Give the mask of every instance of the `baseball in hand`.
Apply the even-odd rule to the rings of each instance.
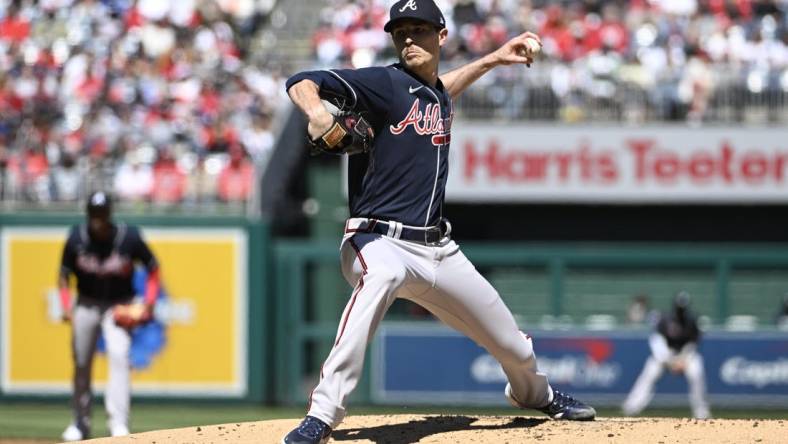
[[[529,57],[534,57],[540,53],[542,45],[535,39],[530,37],[525,39],[524,44],[525,42],[525,55]]]

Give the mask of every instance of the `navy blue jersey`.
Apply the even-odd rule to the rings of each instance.
[[[697,343],[700,338],[700,331],[695,316],[690,313],[685,314],[681,318],[671,311],[662,315],[657,326],[657,332],[664,337],[669,347],[675,351],[680,351],[687,343]]]
[[[73,274],[77,277],[77,287],[79,296],[86,296],[96,299],[115,301],[124,301],[134,296],[132,282],[134,263],[140,261],[150,272],[158,266],[155,258],[136,227],[120,223],[112,226],[112,236],[105,242],[96,241],[89,236],[86,224],[82,224],[72,227],[64,248],[61,263],[61,275]]]
[[[364,115],[374,129],[375,135],[373,149],[368,153],[349,156],[348,184],[350,217],[367,217],[396,221],[413,226],[435,226],[441,218],[448,172],[448,156],[453,109],[450,95],[439,79],[435,87],[431,87],[400,64],[385,67],[312,71],[296,74],[287,81],[286,88],[304,79],[309,79],[318,85],[321,97],[329,100],[340,98],[352,109]]]

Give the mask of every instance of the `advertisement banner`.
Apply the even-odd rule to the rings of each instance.
[[[155,311],[155,321],[134,331],[131,352],[133,393],[153,395],[243,397],[247,391],[247,329],[246,324],[247,286],[247,233],[241,229],[143,228],[141,232],[161,265],[163,289]],[[7,394],[70,394],[73,369],[71,357],[71,327],[60,320],[62,312],[57,291],[57,274],[68,228],[4,227],[0,233],[2,249],[0,299],[1,322],[0,389]],[[93,367],[94,388],[101,392],[107,379],[107,362],[101,338]],[[138,289],[144,285],[145,278],[138,269],[135,281]]]
[[[675,126],[634,127],[485,125],[465,122],[453,128],[447,200],[467,202],[600,202],[616,203],[673,202],[737,202],[788,203],[788,131],[784,128],[736,128],[706,127],[699,129]]]
[[[372,393],[374,401],[382,403],[416,402],[435,404],[453,403],[504,404],[503,389],[507,380],[498,362],[482,348],[469,339],[442,326],[419,326],[412,324],[384,324],[374,343],[372,359]],[[564,390],[581,398],[604,404],[619,404],[633,385],[650,353],[647,342],[648,332],[577,332],[537,331],[529,333],[534,341],[539,369],[547,375],[553,387]],[[735,333],[711,332],[704,336],[699,348],[705,361],[707,388],[712,402],[737,401],[737,406],[756,405],[788,405],[788,333]],[[687,386],[684,377],[665,372],[656,387],[656,404],[687,403]]]

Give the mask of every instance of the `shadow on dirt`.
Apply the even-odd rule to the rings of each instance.
[[[543,419],[516,417],[506,424],[492,425],[484,425],[474,426],[473,424],[479,418],[463,416],[437,416],[410,421],[406,423],[385,425],[373,427],[337,430],[332,435],[332,440],[337,441],[368,440],[378,444],[402,444],[415,443],[428,436],[448,432],[467,430],[498,430],[535,427],[549,420],[545,418]]]

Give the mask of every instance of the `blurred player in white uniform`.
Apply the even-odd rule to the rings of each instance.
[[[649,338],[651,353],[622,407],[626,415],[636,415],[646,408],[654,394],[654,386],[662,375],[665,368],[676,374],[682,374],[686,377],[689,388],[689,399],[694,418],[705,419],[711,416],[706,394],[705,371],[702,357],[698,350],[700,333],[695,316],[689,311],[690,297],[686,291],[681,291],[675,297],[671,311],[661,316],[655,332]]]

